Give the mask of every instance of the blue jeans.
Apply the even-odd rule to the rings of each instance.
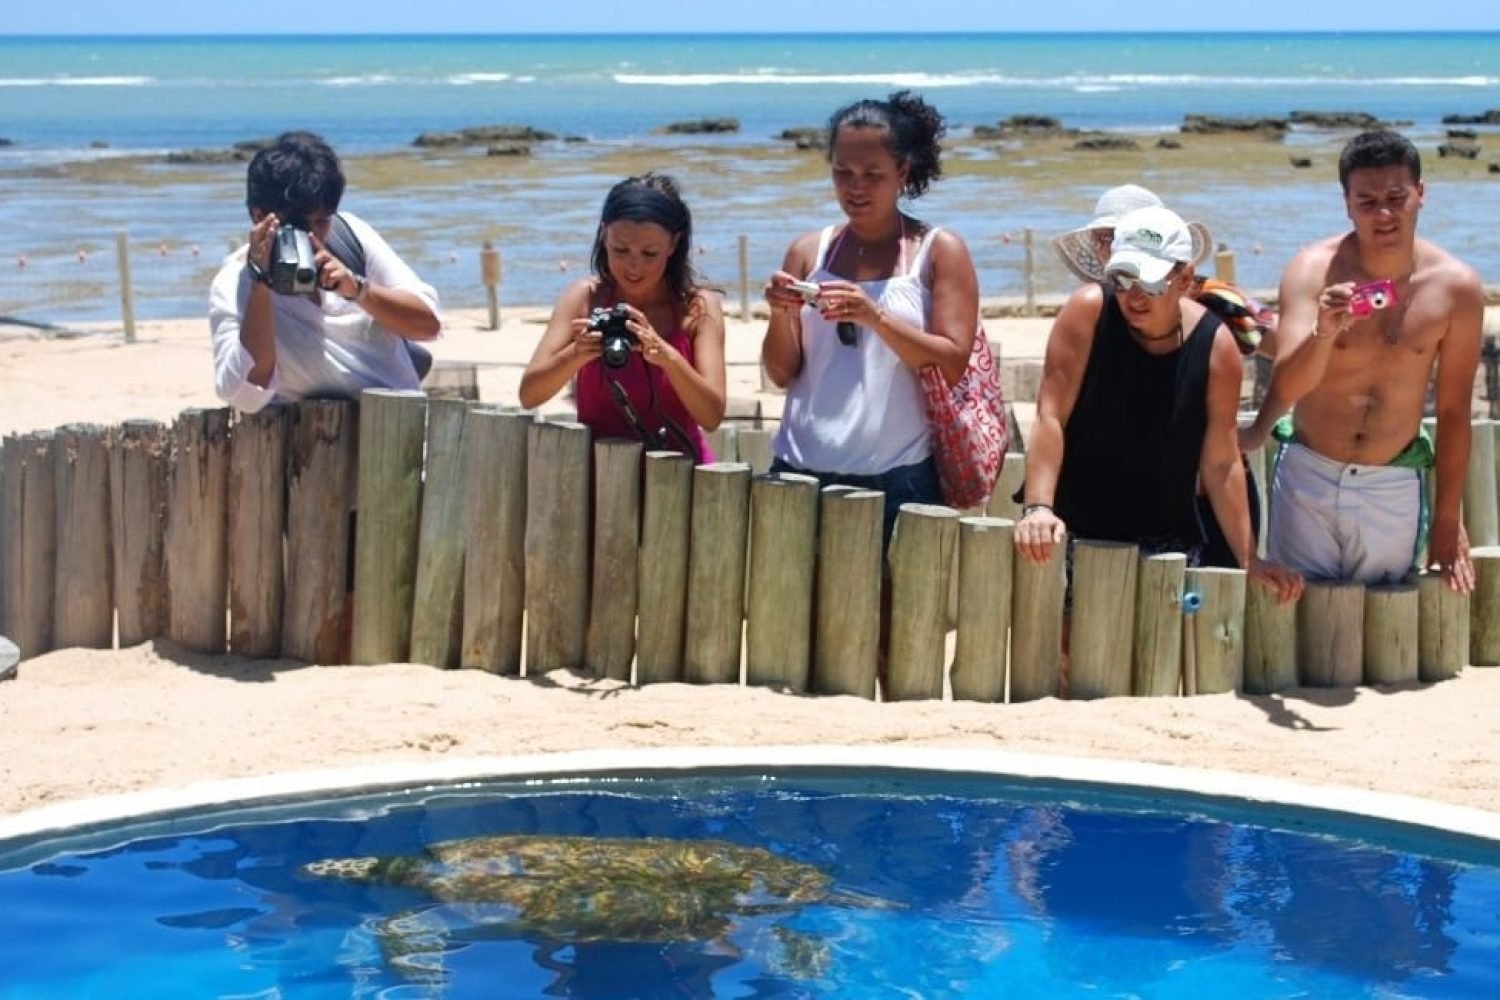
[[[826,473],[798,468],[778,457],[774,459],[770,469],[771,473],[790,472],[813,476],[819,480],[821,487],[839,485],[883,491],[884,498],[883,543],[888,549],[900,507],[906,503],[943,504],[941,487],[934,459],[930,457],[918,463],[893,468],[881,473],[871,474]]]

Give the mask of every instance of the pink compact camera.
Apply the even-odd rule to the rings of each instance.
[[[1395,304],[1397,297],[1394,283],[1388,279],[1383,279],[1357,286],[1352,292],[1349,309],[1352,316],[1358,318],[1366,317],[1377,311],[1382,311]]]

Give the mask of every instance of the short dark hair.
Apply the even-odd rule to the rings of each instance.
[[[281,134],[268,146],[256,153],[247,170],[247,208],[273,213],[284,219],[300,219],[317,210],[337,211],[346,183],[338,156],[322,137],[306,131],[292,131]]]
[[[1351,139],[1342,150],[1339,161],[1339,180],[1346,195],[1349,188],[1349,178],[1354,170],[1368,168],[1379,168],[1404,165],[1410,169],[1414,181],[1421,181],[1421,167],[1420,156],[1415,146],[1403,136],[1391,130],[1382,129],[1363,132]]]
[[[669,175],[650,172],[627,178],[612,187],[605,198],[591,258],[593,271],[606,281],[614,281],[609,269],[607,249],[605,245],[605,228],[618,220],[657,224],[677,238],[676,245],[666,264],[665,278],[675,297],[688,307],[699,287],[697,277],[691,261],[692,219],[690,210],[682,198],[676,183]]]
[[[920,197],[934,180],[941,178],[940,140],[946,131],[945,119],[936,109],[908,90],[894,92],[885,100],[865,99],[846,105],[834,113],[829,120],[826,145],[831,159],[833,145],[840,127],[883,129],[887,135],[886,146],[895,158],[907,167],[907,177],[901,193],[910,198]]]

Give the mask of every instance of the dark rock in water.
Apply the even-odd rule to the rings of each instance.
[[[214,150],[197,149],[169,152],[165,158],[165,162],[172,165],[213,165],[243,162],[250,158],[249,154],[242,150]]]
[[[827,134],[824,128],[815,126],[786,127],[774,137],[779,140],[791,141],[798,150],[820,150],[826,147]]]
[[[90,142],[90,149],[105,149],[109,148],[109,143],[104,140],[99,140],[97,139]]]
[[[1018,130],[1037,130],[1055,132],[1062,131],[1062,125],[1059,119],[1050,116],[1031,114],[1013,114],[1000,123],[1000,127]]]
[[[1177,139],[1168,137],[1161,137],[1156,144],[1157,148],[1169,150],[1175,150],[1183,148],[1181,141]]]
[[[1293,156],[1289,158],[1290,165],[1294,168],[1299,169],[1309,168],[1313,166],[1313,160],[1309,157]]]
[[[14,141],[8,138],[0,137],[0,148],[9,147],[15,145]]]
[[[1488,164],[1488,172],[1492,174],[1500,174],[1500,162],[1492,162]]]
[[[459,135],[463,141],[472,144],[499,142],[523,142],[546,141],[555,139],[557,134],[522,125],[495,125],[491,126],[467,127],[460,130]]]
[[[1451,139],[1477,140],[1478,134],[1476,130],[1471,128],[1450,128],[1446,130],[1446,138]]]
[[[1265,117],[1257,118],[1248,118],[1195,114],[1187,114],[1180,129],[1184,133],[1193,134],[1258,133],[1270,138],[1282,138],[1290,127],[1289,122],[1285,119]]]
[[[463,145],[464,140],[459,134],[455,133],[432,132],[419,134],[413,142],[415,146],[427,148],[436,148]]]
[[[276,141],[276,137],[265,137],[236,141],[231,148],[237,151],[253,155],[264,149],[272,147]]]
[[[734,118],[703,118],[692,120],[670,123],[658,131],[667,134],[720,134],[737,133],[740,129],[740,121]]]
[[[7,638],[0,636],[0,681],[15,679],[18,675],[18,665],[20,657],[19,648]]]
[[[1031,114],[1015,114],[993,125],[979,125],[974,127],[972,131],[975,138],[986,139],[1021,138],[1042,138],[1076,134],[1079,130],[1065,128],[1059,119],[1050,116]]]
[[[1072,145],[1072,149],[1080,151],[1138,151],[1140,147],[1137,141],[1126,137],[1114,136],[1097,136],[1079,140]]]
[[[1445,125],[1477,125],[1481,124],[1494,125],[1500,125],[1500,109],[1490,109],[1478,115],[1455,114],[1444,115],[1440,121]]]
[[[533,153],[531,145],[523,142],[513,142],[511,143],[498,143],[488,146],[486,155],[490,157],[508,157],[529,156]]]
[[[588,141],[587,136],[577,135],[566,135],[562,138],[564,143],[573,144],[584,143]]]
[[[1295,110],[1290,113],[1289,119],[1291,123],[1316,128],[1334,129],[1339,128],[1350,128],[1371,129],[1380,127],[1383,123],[1374,115],[1363,112],[1334,112]]]
[[[1481,149],[1478,143],[1461,140],[1450,140],[1438,145],[1438,153],[1440,158],[1448,158],[1477,159]]]

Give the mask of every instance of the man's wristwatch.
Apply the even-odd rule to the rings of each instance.
[[[1032,513],[1038,511],[1045,511],[1049,513],[1055,513],[1051,505],[1043,503],[1032,503],[1023,506],[1021,516],[1023,519]]]
[[[270,286],[271,283],[269,275],[251,257],[247,255],[245,268],[254,282]]]
[[[367,297],[369,289],[369,283],[367,278],[362,275],[355,275],[354,279],[356,283],[356,290],[354,294],[348,298],[348,301],[360,303]]]

